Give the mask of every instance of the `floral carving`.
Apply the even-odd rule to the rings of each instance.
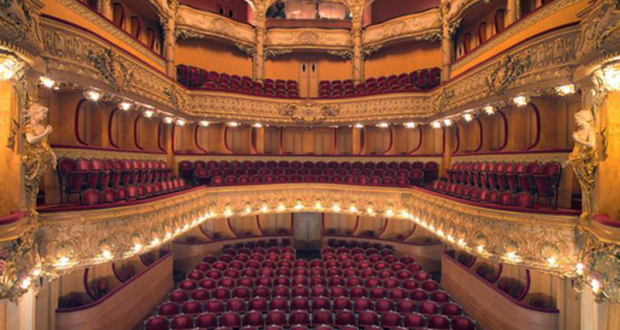
[[[308,100],[308,101],[296,104],[288,104],[281,107],[279,111],[280,115],[291,118],[294,122],[308,127],[320,124],[329,118],[338,116],[340,113],[340,108],[336,105],[331,105],[319,104],[313,101]]]
[[[101,75],[110,85],[114,91],[119,92],[129,87],[134,79],[134,71],[127,65],[115,54],[109,48],[97,53],[92,50],[88,50],[87,58],[98,71]]]
[[[486,80],[489,94],[498,94],[502,95],[531,67],[532,63],[531,57],[528,55],[522,58],[514,55],[509,54],[497,64],[496,68],[492,71],[490,76]]]

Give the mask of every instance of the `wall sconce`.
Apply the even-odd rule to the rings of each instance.
[[[452,124],[452,120],[450,119],[444,119],[443,122],[446,127],[450,127]]]
[[[433,128],[437,129],[441,128],[441,123],[438,121],[434,121],[432,124]]]
[[[252,126],[254,127],[257,128],[261,128],[264,126],[260,123],[256,123]]]
[[[227,126],[234,128],[238,127],[240,124],[237,122],[230,122],[226,124],[229,125]]]
[[[210,124],[210,122],[206,120],[202,120],[198,123],[203,127],[208,127]]]
[[[380,128],[387,128],[389,127],[389,123],[385,122],[381,122],[383,123],[378,123],[376,126]]]
[[[178,118],[180,119],[177,119],[176,124],[179,126],[184,126],[186,124],[186,120],[182,118]]]
[[[620,64],[617,65],[609,65],[603,68],[602,73],[602,78],[603,82],[608,90],[613,91],[620,91],[620,67],[619,69]]]
[[[145,110],[144,112],[144,116],[147,118],[152,118],[154,115],[154,111],[150,110]]]
[[[408,129],[414,129],[416,127],[416,123],[414,122],[409,122],[402,124]]]
[[[86,92],[86,96],[88,100],[95,102],[99,101],[100,100],[102,95],[101,94],[100,92],[93,90],[89,90],[91,91]]]
[[[488,115],[492,115],[495,114],[495,109],[494,107],[489,105],[490,106],[486,106],[483,108],[484,112]]]
[[[127,102],[121,102],[119,105],[119,109],[124,110],[122,111],[127,111],[131,109],[132,105],[131,103]]]
[[[15,74],[19,69],[18,61],[14,57],[10,55],[4,55],[0,54],[0,81],[12,79]]]
[[[471,122],[473,119],[473,115],[470,113],[465,113],[463,116],[464,120],[468,122]]]
[[[364,125],[360,123],[358,123],[354,125],[355,128],[360,129],[364,128]]]

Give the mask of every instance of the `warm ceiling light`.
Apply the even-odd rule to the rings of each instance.
[[[339,203],[334,203],[332,208],[334,212],[339,212],[341,211],[341,207],[340,207]]]
[[[364,125],[360,123],[358,123],[354,125],[354,127],[360,129],[364,127]]]
[[[167,124],[172,124],[174,121],[175,120],[171,117],[166,117],[162,120]]]
[[[495,109],[494,107],[489,105],[490,106],[485,106],[483,109],[485,113],[489,115],[493,115],[495,113]]]
[[[318,210],[323,210],[323,208],[321,200],[317,200],[315,204],[315,208]]]
[[[547,258],[547,263],[552,267],[556,267],[558,265],[558,261],[556,257],[554,256]]]
[[[119,108],[122,110],[127,111],[131,109],[132,105],[131,103],[127,102],[122,102],[119,104]]]
[[[55,84],[55,81],[49,78],[45,77],[40,77],[41,84],[45,87],[48,88],[53,88]]]
[[[443,121],[444,125],[448,127],[452,125],[452,120],[450,119],[444,119]]]
[[[355,205],[351,205],[349,209],[350,212],[353,213],[357,213],[358,211],[357,207]]]
[[[404,126],[409,129],[412,129],[416,127],[416,126],[415,122],[406,122],[408,123],[404,123]]]
[[[463,116],[464,120],[468,122],[472,121],[473,119],[473,115],[470,113],[465,113]]]
[[[90,91],[88,91],[86,95],[89,100],[95,102],[99,101],[101,98],[101,93],[97,92],[99,91],[92,90]]]
[[[433,128],[437,129],[441,128],[441,123],[438,121],[434,121],[432,124]]]
[[[150,110],[146,110],[144,111],[144,115],[146,118],[150,118],[153,117],[154,113],[154,111]]]
[[[557,87],[556,88],[556,92],[561,96],[565,96],[574,94],[576,91],[576,89],[574,85],[572,84],[567,84],[569,85],[565,85]]]
[[[227,125],[230,127],[238,127],[239,125],[239,123],[235,122],[229,122]]]
[[[224,210],[223,215],[228,218],[232,216],[233,214],[232,208],[228,207]]]
[[[620,90],[620,69],[616,66],[609,66],[603,69],[603,81],[607,88],[607,89],[611,90],[616,91]]]
[[[109,260],[113,258],[113,255],[110,250],[104,250],[103,249],[102,254],[103,259]]]
[[[519,107],[523,107],[527,105],[529,103],[529,99],[524,95],[519,95],[513,98],[513,103]]]
[[[304,208],[303,202],[300,200],[299,199],[296,203],[295,208],[294,206],[295,210],[300,211]]]
[[[0,62],[0,80],[8,80],[12,78],[15,74],[17,69],[17,63],[14,59],[10,58],[6,58],[4,61]]]
[[[137,253],[142,250],[142,244],[137,243],[133,245],[135,246],[134,247],[133,249],[135,253]]]
[[[178,120],[177,118],[176,124],[180,126],[183,126],[187,123],[185,119],[181,118],[179,118]]]
[[[254,127],[257,128],[261,128],[264,126],[260,123],[256,123],[252,126]]]
[[[576,272],[579,276],[583,275],[585,268],[584,264],[583,263],[579,263],[575,266]]]
[[[198,123],[203,127],[208,127],[210,124],[210,122],[206,120],[202,120]]]
[[[380,128],[387,128],[389,127],[389,123],[385,122],[381,122],[383,123],[378,123],[376,126]]]
[[[21,282],[20,287],[25,290],[29,288],[30,287],[32,282],[30,277],[27,277]]]
[[[394,216],[394,211],[392,209],[388,209],[386,212],[386,216],[391,218],[392,217]]]

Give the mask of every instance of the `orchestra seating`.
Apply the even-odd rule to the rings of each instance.
[[[436,181],[433,186],[434,190],[453,196],[477,202],[484,202],[507,206],[514,206],[531,208],[539,204],[539,197],[548,198],[548,204],[557,207],[559,181],[561,177],[561,165],[555,161],[542,164],[538,162],[520,163],[513,163],[503,162],[499,163],[487,162],[458,162],[453,164],[448,172],[449,181]]]
[[[291,80],[281,80],[265,79],[264,82],[256,81],[247,76],[230,75],[225,73],[220,73],[213,71],[209,71],[191,66],[177,65],[177,81],[186,87],[191,89],[219,91],[238,93],[260,96],[287,98],[299,98],[299,90],[297,81]]]
[[[312,260],[297,259],[294,249],[288,246],[270,247],[261,247],[257,244],[224,248],[221,256],[209,255],[192,271],[178,285],[157,308],[157,314],[145,321],[145,330],[234,329],[336,329],[436,329],[475,330],[476,325],[438,284],[414,259],[408,256],[398,257],[391,247],[378,244],[348,242],[346,246],[323,248],[320,259]]]
[[[368,162],[327,162],[273,161],[219,161],[194,161],[196,162],[183,161],[179,164],[181,177],[189,183],[197,185],[225,185],[248,184],[306,182],[327,183],[339,183],[369,185],[402,186],[422,186],[427,182],[431,183],[438,178],[438,164],[434,162]]]
[[[410,73],[403,73],[399,75],[383,76],[376,78],[369,78],[364,82],[355,85],[353,80],[347,80],[321,81],[319,85],[319,98],[341,98],[390,93],[397,92],[411,92],[431,89],[439,85],[441,81],[441,69],[437,68],[414,71]]]
[[[61,203],[69,203],[71,195],[78,195],[81,204],[89,206],[142,199],[179,191],[187,188],[185,181],[173,176],[172,171],[165,161],[151,160],[111,159],[79,159],[61,158],[58,163],[57,171],[60,183],[61,195]]]

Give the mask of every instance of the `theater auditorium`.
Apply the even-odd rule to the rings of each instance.
[[[620,108],[620,0],[0,0],[0,330],[620,330]]]

